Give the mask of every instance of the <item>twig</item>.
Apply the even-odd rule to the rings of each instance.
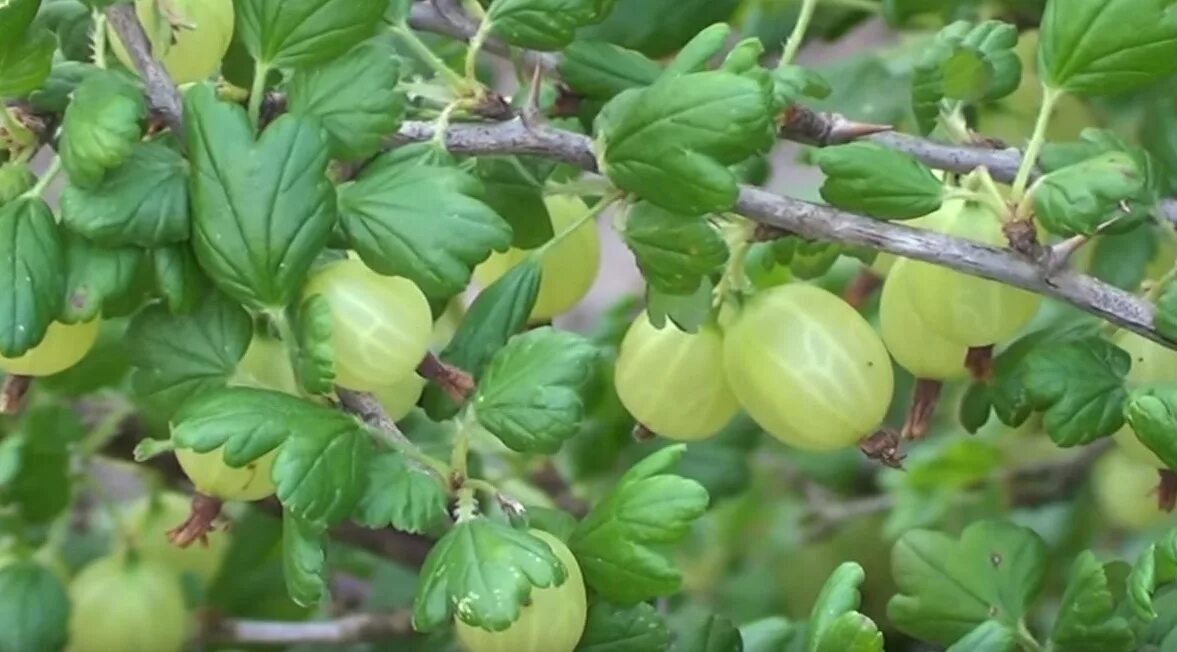
[[[33,377],[12,374],[4,377],[0,384],[0,415],[16,415],[23,409],[25,398],[33,382]]]
[[[164,121],[176,136],[181,149],[184,144],[183,115],[182,104],[179,92],[160,63],[153,58],[151,46],[131,4],[114,4],[104,10],[108,22],[119,36],[133,62],[143,78],[150,107],[161,115]]]
[[[394,611],[385,613],[367,613],[345,616],[334,620],[301,622],[252,620],[229,618],[208,618],[199,637],[203,642],[238,645],[270,645],[279,646],[302,645],[340,645],[404,637],[414,635],[409,611]]]
[[[478,22],[473,20],[458,8],[451,8],[455,3],[443,1],[435,3],[427,2],[416,2],[412,5],[408,21],[409,25],[415,29],[440,34],[464,41],[469,41],[478,31]],[[528,50],[521,50],[521,60],[527,68],[539,67],[547,74],[553,74],[557,71],[560,60],[559,55]],[[485,51],[508,58],[512,55],[510,45],[494,38],[488,38],[482,47]],[[435,4],[447,5],[444,15]]]

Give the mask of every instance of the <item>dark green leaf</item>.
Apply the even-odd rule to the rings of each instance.
[[[302,386],[309,392],[326,395],[333,391],[335,378],[334,363],[334,353],[331,340],[332,326],[332,318],[330,305],[322,295],[314,295],[303,301],[298,312],[298,353],[296,371]]]
[[[1112,433],[1123,424],[1123,406],[1128,394],[1123,383],[1131,363],[1127,353],[1096,335],[1082,339],[1036,349],[1025,360],[1026,367],[1022,378],[1028,398],[1036,410],[1044,411],[1044,425],[1049,435],[1059,446],[1067,447],[1085,444]]]
[[[704,278],[703,281],[693,293],[684,295],[668,294],[653,287],[647,287],[646,299],[649,318],[654,327],[661,328],[669,321],[684,332],[694,333],[712,317],[713,286],[709,278]]]
[[[388,0],[239,0],[234,2],[236,13],[236,28],[250,55],[260,64],[268,68],[299,68],[323,62],[338,57],[375,34],[383,24],[382,18],[388,6]]]
[[[710,61],[725,48],[731,32],[731,26],[725,23],[719,22],[709,26],[692,37],[689,42],[680,49],[665,69],[662,77],[667,78],[705,70],[709,67]]]
[[[1015,632],[1005,625],[996,621],[986,621],[948,648],[947,652],[1013,652],[1016,648],[1016,637]]]
[[[284,115],[269,125],[256,143],[243,108],[219,102],[210,86],[196,86],[185,94],[185,118],[192,171],[191,188],[194,253],[217,286],[242,303],[259,308],[282,308],[297,294],[313,261],[324,248],[336,218],[335,190],[325,174],[329,158],[323,132],[315,118]],[[298,15],[293,6],[288,13]],[[286,5],[281,16],[288,15]]]
[[[829,96],[832,90],[828,82],[818,73],[810,69],[794,65],[781,65],[773,72],[774,94],[774,101],[775,109],[779,111],[804,98],[824,99]]]
[[[448,622],[455,616],[467,624],[493,631],[505,630],[518,618],[520,610],[531,594],[533,586],[541,588],[563,584],[567,571],[547,543],[528,533],[484,517],[475,517],[456,524],[431,550],[421,570],[421,582],[413,605],[413,625],[420,631],[430,631]]]
[[[641,52],[648,56],[658,58],[671,54],[680,49],[692,38],[709,25],[727,20],[740,4],[739,0],[617,0],[613,9],[602,23],[581,29],[578,34],[581,39],[602,40]]]
[[[824,148],[815,153],[814,158],[827,176],[820,190],[822,197],[832,205],[846,210],[865,213],[880,219],[910,219],[926,215],[940,208],[943,192],[941,184],[926,166],[905,154],[869,142],[858,142],[834,147]]]
[[[1079,234],[1092,235],[1118,210],[1122,202],[1138,195],[1144,189],[1144,179],[1132,157],[1122,152],[1111,152],[1052,172],[1039,179],[1031,189],[1037,217],[1048,230],[1059,235],[1068,236]]]
[[[187,179],[188,164],[177,152],[159,142],[135,144],[127,160],[120,166],[108,172],[99,184],[92,187],[69,185],[63,193],[61,208],[63,221],[70,229],[102,245],[113,247],[132,245],[154,247],[181,242],[189,238]]]
[[[664,79],[647,88],[623,93],[612,101],[624,107],[615,120],[607,120],[597,142],[602,171],[617,185],[669,210],[686,214],[699,214],[728,210],[734,205],[738,190],[735,176],[726,166],[735,164],[767,148],[772,141],[772,121],[769,114],[771,89],[750,78],[719,71],[688,74]]]
[[[1127,652],[1136,649],[1134,637],[1127,621],[1115,615],[1115,605],[1103,567],[1091,551],[1083,551],[1072,566],[1070,581],[1062,597],[1058,615],[1051,636],[1051,642],[1056,649],[1080,652]]]
[[[64,305],[58,321],[69,324],[89,321],[99,315],[106,300],[123,294],[131,287],[143,263],[143,251],[129,247],[110,249],[99,247],[80,236],[67,233],[65,239],[65,254],[67,270]]]
[[[21,517],[30,523],[49,523],[69,507],[72,498],[70,446],[85,435],[85,430],[76,416],[66,408],[57,406],[35,408],[27,417],[19,435],[19,470],[2,488],[6,501],[15,504]]]
[[[89,61],[93,53],[92,36],[94,26],[91,9],[78,0],[50,0],[42,6],[36,21],[57,35],[58,47],[65,59],[77,61]]]
[[[1017,27],[993,19],[976,24],[965,21],[956,21],[940,31],[915,69],[913,76],[913,102],[923,133],[929,132],[939,110],[939,101],[944,98],[973,102],[981,100],[997,100],[1015,91],[1021,82],[1022,64],[1014,50],[1018,39]]]
[[[41,0],[11,0],[0,6],[0,48],[12,47],[25,33],[37,15],[41,5]]]
[[[12,562],[0,570],[0,652],[28,652],[33,650],[51,652],[62,649],[67,642],[70,604],[66,589],[61,580],[53,571],[30,560]]]
[[[1124,417],[1140,441],[1171,469],[1177,469],[1177,386],[1165,385],[1154,387],[1145,387],[1133,390],[1123,407]]]
[[[945,645],[958,640],[986,621],[994,620],[1009,628],[1015,628],[1041,590],[1045,576],[1047,549],[1041,538],[1031,530],[1007,523],[981,520],[966,527],[958,541],[945,533],[923,530],[910,530],[896,543],[892,556],[892,571],[901,594],[890,599],[887,611],[889,619],[902,631],[918,638]]]
[[[9,203],[33,187],[37,181],[26,163],[7,162],[0,165],[0,206]]]
[[[319,603],[327,592],[325,573],[326,561],[324,547],[326,543],[326,533],[323,528],[312,524],[288,512],[284,512],[282,533],[283,568],[287,591],[292,600],[300,605],[309,606]]]
[[[643,276],[649,285],[667,294],[690,294],[697,290],[704,277],[719,269],[728,259],[728,247],[722,236],[704,217],[675,214],[642,201],[631,208],[627,217],[622,237],[633,252]]]
[[[1158,237],[1168,237],[1157,229],[1146,225],[1142,225],[1125,233],[1102,235],[1095,240],[1088,273],[1095,277],[1123,290],[1134,291],[1138,288],[1145,277],[1148,266],[1158,249]]]
[[[476,173],[484,186],[483,200],[510,225],[513,234],[511,245],[524,250],[536,248],[553,237],[553,227],[549,211],[544,201],[544,179],[534,171],[529,169],[516,157],[482,157],[477,160]]]
[[[486,16],[493,26],[494,33],[513,45],[536,50],[558,50],[566,46],[574,39],[577,28],[597,21],[604,17],[612,7],[614,0],[494,0]]]
[[[403,276],[413,281],[430,297],[448,298],[465,288],[469,281],[473,267],[486,259],[493,250],[504,251],[511,242],[511,229],[489,206],[474,198],[481,193],[481,186],[473,176],[452,165],[423,165],[394,151],[368,164],[355,182],[340,189],[339,203],[343,228],[351,244],[369,267],[382,274]]]
[[[134,343],[130,350],[135,369],[132,375],[132,383],[137,393],[168,414],[174,412],[184,401],[199,394],[225,386],[248,347],[252,333],[252,322],[247,312],[218,293],[210,293],[194,312],[184,315],[172,315],[164,304],[149,305],[133,319],[127,333],[127,341]]]
[[[200,267],[190,246],[186,243],[157,249],[152,252],[153,267],[157,286],[170,311],[176,313],[190,312],[199,306],[210,290],[210,281]]]
[[[588,380],[597,351],[587,339],[572,333],[546,327],[533,330],[513,338],[492,358],[479,380],[472,404],[480,424],[513,450],[520,452],[555,453],[565,440],[578,432],[584,409],[579,388]]]
[[[990,388],[987,384],[979,382],[973,382],[969,386],[964,395],[959,406],[959,419],[962,427],[971,434],[975,433],[988,422],[992,406],[992,400]]]
[[[1110,95],[1132,90],[1168,75],[1177,69],[1177,18],[1171,10],[1171,0],[1049,0],[1042,18],[1039,46],[1039,70],[1044,83],[1050,87],[1086,95]]]
[[[41,27],[34,27],[14,42],[0,42],[0,99],[24,97],[39,88],[50,73],[56,42],[52,33]]]
[[[743,646],[740,632],[730,620],[720,615],[712,614],[705,618],[695,620],[689,624],[686,630],[677,638],[675,650],[681,652],[743,652]]]
[[[640,602],[632,606],[624,607],[599,599],[595,599],[589,604],[585,630],[576,648],[576,652],[644,652],[669,649],[670,635],[665,621],[652,605]]]
[[[368,485],[360,500],[353,518],[360,524],[373,529],[392,527],[403,532],[420,533],[431,531],[446,520],[447,502],[446,490],[440,483],[438,478],[414,464],[406,462],[405,455],[395,451],[380,451],[368,459],[367,469]]]
[[[83,187],[95,187],[102,181],[106,171],[117,167],[129,158],[139,141],[141,133],[140,123],[146,116],[146,106],[142,90],[117,72],[95,71],[86,76],[74,92],[72,101],[66,109],[62,124],[58,153],[72,185]]]
[[[99,69],[95,66],[86,62],[72,61],[55,58],[49,75],[36,91],[32,92],[27,99],[34,108],[44,111],[58,113],[64,112],[71,100],[73,92],[79,86],[89,73]],[[85,15],[89,18],[88,10]]]
[[[667,548],[685,536],[692,522],[705,512],[709,501],[706,490],[696,482],[668,473],[683,455],[685,445],[674,445],[655,452],[633,466],[579,524],[569,544],[580,563],[586,582],[605,599],[627,605],[677,591],[681,583],[681,572],[665,554]]]
[[[389,42],[373,40],[363,43],[338,59],[322,66],[295,71],[287,85],[288,108],[293,113],[318,117],[327,133],[329,148],[333,158],[349,160],[365,158],[374,154],[379,150],[383,138],[398,129],[404,109],[403,97],[396,89],[399,75],[399,60]]]
[[[0,261],[5,261],[0,267],[0,346],[0,356],[12,358],[22,355],[42,340],[51,322],[59,316],[63,302],[66,280],[64,247],[53,216],[45,202],[38,197],[25,197],[0,206]]]
[[[577,40],[565,49],[559,65],[560,77],[575,91],[593,99],[607,100],[626,90],[651,85],[662,74],[662,68],[657,63],[638,52],[605,42]]]
[[[1156,619],[1158,615],[1153,599],[1158,588],[1177,579],[1177,530],[1169,530],[1165,535],[1145,548],[1139,555],[1126,580],[1127,603],[1138,620],[1146,622]]]

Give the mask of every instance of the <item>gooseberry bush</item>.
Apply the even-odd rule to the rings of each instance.
[[[1166,0],[0,0],[0,651],[153,652],[236,649],[563,652],[1120,651],[1177,650],[1177,203],[1177,4]],[[586,302],[590,289],[631,261],[642,282],[636,294]],[[820,55],[828,42],[857,54]]]

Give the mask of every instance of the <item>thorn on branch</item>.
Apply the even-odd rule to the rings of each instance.
[[[415,371],[425,379],[439,386],[456,405],[463,405],[473,392],[476,386],[473,377],[465,371],[441,361],[434,353],[428,352]]]
[[[540,98],[540,92],[542,84],[542,68],[537,65],[534,69],[526,100],[520,114],[521,119],[526,128],[530,129],[540,124],[541,117],[539,104]]]
[[[207,534],[216,529],[216,521],[220,517],[223,504],[221,500],[197,492],[193,497],[188,518],[179,526],[168,532],[169,541],[181,548],[186,548],[196,541],[200,541],[201,545],[207,545]]]
[[[33,381],[33,376],[9,375],[4,377],[3,381],[0,385],[0,415],[16,415],[22,411],[26,397]]]
[[[893,126],[858,122],[851,120],[840,114],[814,111],[798,104],[792,104],[778,117],[778,134],[781,138],[815,146],[829,146],[845,144],[870,135],[891,131]]]

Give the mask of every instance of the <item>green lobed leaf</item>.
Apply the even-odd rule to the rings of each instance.
[[[699,214],[729,210],[737,200],[738,186],[733,172],[726,168],[770,147],[772,139],[772,122],[769,112],[771,89],[750,78],[726,72],[713,71],[664,78],[648,88],[628,91],[616,97],[611,103],[620,114],[604,123],[597,141],[597,156],[601,169],[616,185],[666,209],[686,214]]]
[[[334,365],[334,353],[331,340],[332,328],[331,310],[330,305],[324,297],[316,294],[304,300],[299,308],[297,325],[298,353],[295,368],[297,377],[305,390],[316,394],[327,395],[333,392],[335,376]]]
[[[1130,155],[1120,152],[1111,152],[1059,169],[1040,178],[1031,188],[1037,219],[1051,232],[1065,236],[1080,234],[1092,235],[1116,212],[1125,200],[1136,197],[1144,188],[1144,177]]]
[[[66,109],[62,122],[58,153],[72,185],[91,188],[99,185],[107,171],[119,166],[130,157],[139,141],[141,133],[140,122],[145,119],[147,109],[142,91],[133,83],[119,73],[99,70],[88,74],[74,91],[72,101]]]
[[[1043,13],[1040,31],[1038,66],[1044,85],[1082,95],[1110,95],[1132,90],[1168,75],[1177,69],[1177,16],[1171,9],[1171,0],[1049,0]]]
[[[97,246],[79,235],[66,233],[64,246],[67,271],[63,309],[57,320],[69,324],[86,322],[99,316],[106,301],[121,295],[131,288],[144,262],[143,251],[132,247],[106,248]]]
[[[588,340],[579,335],[545,326],[514,337],[491,359],[484,373],[480,376],[472,404],[479,423],[498,438],[508,447],[518,452],[555,453],[564,441],[578,432],[583,415],[583,405],[580,390],[590,375],[597,350]]]
[[[833,206],[846,210],[865,213],[873,217],[886,220],[910,219],[926,215],[940,208],[943,192],[941,183],[924,164],[902,153],[870,142],[857,142],[839,146],[824,148],[814,153],[814,158],[827,177],[821,187],[821,196]]]
[[[186,243],[156,249],[151,252],[153,268],[157,288],[167,304],[169,310],[174,313],[185,313],[190,312],[200,305],[209,292],[211,282],[200,267],[190,246]]]
[[[397,451],[385,450],[376,453],[369,458],[366,473],[368,480],[366,489],[358,502],[353,518],[357,523],[373,529],[392,527],[400,531],[412,533],[427,533],[446,521],[447,515],[447,499],[446,490],[435,476],[415,464],[408,462],[403,454]]]
[[[42,7],[37,17],[37,22],[56,34],[59,50],[65,59],[77,61],[90,61],[93,49],[91,36],[94,28],[91,8],[79,0],[49,0]]]
[[[455,616],[464,623],[492,631],[504,631],[518,618],[521,608],[529,598],[533,587],[543,588],[563,584],[567,571],[547,543],[528,533],[484,517],[476,517],[457,523],[430,551],[420,572],[421,581],[413,604],[413,625],[418,631],[429,632],[448,622]]]
[[[485,19],[492,24],[492,32],[513,45],[535,50],[560,50],[573,41],[577,28],[599,21],[611,10],[614,0],[493,0]]]
[[[389,4],[386,0],[239,0],[234,2],[237,31],[248,52],[258,63],[270,68],[300,68],[324,62],[340,56],[374,35],[383,23],[382,18]]]
[[[1087,550],[1080,554],[1072,566],[1070,580],[1062,597],[1050,640],[1055,649],[1079,652],[1128,652],[1136,648],[1133,633],[1126,620],[1114,614],[1116,607],[1103,566],[1091,551]]]
[[[1149,622],[1155,620],[1158,616],[1154,599],[1157,589],[1177,579],[1177,530],[1169,530],[1165,535],[1147,546],[1139,555],[1126,580],[1127,603],[1138,620]]]
[[[1133,390],[1126,400],[1123,409],[1124,417],[1140,441],[1171,469],[1177,469],[1177,386],[1165,385],[1154,387],[1144,387]]]
[[[706,491],[699,483],[668,473],[682,457],[686,446],[674,445],[653,453],[630,468],[580,523],[569,543],[579,562],[586,582],[605,599],[624,605],[630,605],[658,596],[674,593],[681,586],[681,572],[666,555],[667,547],[686,536],[692,522],[706,511],[709,501]]]
[[[190,314],[172,314],[162,302],[149,305],[134,317],[128,329],[126,339],[135,344],[129,349],[134,369],[131,380],[136,393],[169,415],[190,398],[225,386],[248,347],[253,329],[250,315],[239,306],[218,293],[209,293],[200,305]]]
[[[694,292],[685,295],[665,293],[652,286],[646,286],[646,302],[648,314],[651,322],[656,328],[662,328],[668,321],[684,332],[694,333],[712,317],[713,285],[706,276]]]
[[[0,164],[0,206],[7,204],[34,187],[37,179],[26,163],[10,162]]]
[[[988,20],[976,24],[966,21],[957,21],[943,28],[936,36],[914,69],[912,77],[912,104],[921,132],[926,135],[935,127],[940,111],[940,101],[945,98],[974,102],[981,100],[997,100],[1015,91],[1021,82],[1022,64],[1014,50],[1019,37],[1016,26],[994,20]]]
[[[522,249],[534,249],[553,237],[553,227],[549,211],[544,201],[544,177],[535,170],[524,165],[518,157],[479,157],[476,162],[475,172],[482,183],[484,191],[482,200],[509,224],[512,232],[511,246]]]
[[[63,648],[67,641],[70,603],[66,588],[59,577],[51,570],[31,560],[21,560],[9,564],[0,569],[0,652],[25,652],[33,650],[55,651]]]
[[[153,247],[178,243],[189,239],[189,229],[187,177],[188,164],[178,152],[158,142],[136,143],[125,162],[107,173],[97,185],[90,187],[71,185],[66,187],[61,200],[62,221],[72,230],[102,245],[113,247],[135,245],[143,247]]]
[[[1111,434],[1123,424],[1123,406],[1128,394],[1124,384],[1131,362],[1127,353],[1097,335],[1036,349],[1026,357],[1022,379],[1029,402],[1037,410],[1044,411],[1044,426],[1053,441],[1061,447],[1081,445]]]
[[[1131,291],[1137,290],[1145,278],[1149,264],[1159,248],[1158,238],[1167,236],[1158,229],[1149,225],[1140,225],[1126,233],[1116,234],[1103,234],[1095,240],[1088,272],[1092,276],[1121,289]],[[1164,308],[1160,308],[1157,315],[1157,328],[1162,328]]]
[[[1016,635],[1012,630],[1002,623],[995,621],[986,621],[949,647],[946,652],[1013,652],[1016,648]]]
[[[0,207],[0,260],[5,262],[0,267],[0,318],[0,356],[12,358],[22,355],[42,340],[51,322],[60,315],[65,293],[65,251],[53,214],[40,197],[22,197]]]
[[[48,524],[64,512],[71,504],[73,490],[70,447],[85,436],[85,429],[75,414],[65,407],[51,405],[35,408],[27,415],[19,434],[18,456],[19,466],[14,475],[4,483],[3,492],[6,502],[15,505],[17,513],[27,523]]]
[[[739,0],[616,0],[614,8],[602,23],[582,28],[578,33],[578,38],[583,39],[608,41],[627,48],[639,51],[648,56],[658,58],[673,54],[709,25],[728,20],[739,5]]]
[[[328,155],[324,134],[315,118],[285,114],[269,125],[255,143],[244,109],[218,101],[209,85],[196,86],[185,93],[185,118],[192,173],[190,187],[194,251],[199,262],[219,289],[241,302],[256,308],[279,308],[288,305],[299,290],[312,263],[325,246],[336,219],[336,193],[326,174]]]
[[[1049,173],[1106,153],[1118,152],[1129,156],[1142,178],[1141,192],[1132,199],[1146,206],[1155,202],[1169,192],[1166,166],[1146,148],[1129,142],[1111,130],[1088,127],[1082,130],[1079,141],[1059,143],[1049,143],[1044,147],[1039,159],[1039,167]]]
[[[1008,523],[995,521],[978,521],[965,528],[958,540],[936,531],[912,530],[904,534],[895,545],[892,555],[892,571],[900,592],[888,602],[887,616],[901,631],[920,639],[946,645],[958,640],[986,621],[994,620],[1014,630],[1043,586],[1047,556],[1046,545],[1034,531]]]
[[[49,76],[39,85],[38,89],[28,95],[28,100],[31,106],[42,111],[57,113],[61,113],[68,107],[74,91],[91,72],[99,69],[91,63],[54,58]],[[90,12],[86,11],[86,15],[88,21]]]
[[[881,650],[882,637],[869,619],[856,612],[861,602],[860,587],[865,579],[865,570],[855,562],[844,562],[834,570],[826,581],[812,608],[806,633],[806,651],[811,652],[860,649],[864,650],[875,649],[865,645],[867,641],[877,641]],[[843,622],[843,616],[855,616]]]
[[[669,78],[706,70],[712,59],[726,47],[731,31],[731,26],[722,22],[718,22],[703,29],[691,38],[675,55],[665,68],[661,78]]]
[[[564,49],[558,68],[562,80],[578,93],[594,99],[607,100],[628,89],[645,87],[654,83],[662,73],[662,66],[640,53],[606,42],[577,40]]]
[[[368,266],[380,274],[404,276],[415,282],[429,298],[448,298],[465,288],[469,281],[473,267],[487,258],[492,251],[505,251],[511,242],[511,229],[491,208],[476,198],[483,191],[476,178],[453,165],[423,165],[420,161],[394,150],[369,163],[356,180],[340,189],[339,202],[342,226],[349,242]]]
[[[884,639],[876,624],[868,617],[855,611],[843,614],[830,623],[814,652],[884,652]]]
[[[781,111],[804,98],[825,99],[831,94],[832,90],[828,82],[816,71],[800,66],[786,64],[777,66],[772,76],[774,91],[774,107],[775,111]]]
[[[328,134],[328,146],[333,158],[351,160],[366,158],[379,150],[384,137],[398,130],[404,110],[403,96],[396,90],[400,69],[399,60],[390,42],[371,40],[361,44],[334,61],[315,67],[295,70],[287,84],[288,110],[292,113],[317,117]]]
[[[0,49],[11,47],[26,33],[41,7],[41,0],[9,0],[0,6]]]
[[[290,598],[299,605],[310,606],[318,604],[328,592],[325,576],[326,560],[325,556],[326,534],[324,528],[312,524],[287,511],[283,513],[282,542],[283,575]]]
[[[744,647],[744,652],[779,652],[783,650],[792,650],[794,647],[785,647],[794,641],[800,627],[796,624],[781,616],[771,616],[743,624],[740,628],[741,637]]]
[[[670,635],[665,620],[651,604],[640,602],[631,606],[621,606],[597,598],[590,601],[584,632],[576,648],[576,652],[644,652],[669,649]]]
[[[622,235],[625,242],[633,252],[643,276],[648,284],[667,294],[690,294],[697,290],[704,277],[721,268],[728,258],[728,247],[722,236],[705,217],[675,214],[646,202],[640,202],[629,210]]]
[[[696,619],[689,623],[687,627],[676,640],[675,650],[681,652],[743,652],[743,645],[740,632],[729,619],[720,615],[711,614],[704,618]]]
[[[56,42],[52,33],[42,27],[35,26],[26,32],[24,36],[13,41],[0,40],[0,99],[21,98],[37,90],[50,74]]]
[[[1034,407],[1024,381],[1028,366],[1027,361],[1031,354],[1043,348],[1082,340],[1093,333],[1092,329],[1081,326],[1076,328],[1060,331],[1048,329],[1041,329],[1030,333],[1016,340],[994,358],[993,377],[989,384],[990,388],[989,396],[994,411],[1004,424],[1014,427],[1021,425],[1033,412]]]

